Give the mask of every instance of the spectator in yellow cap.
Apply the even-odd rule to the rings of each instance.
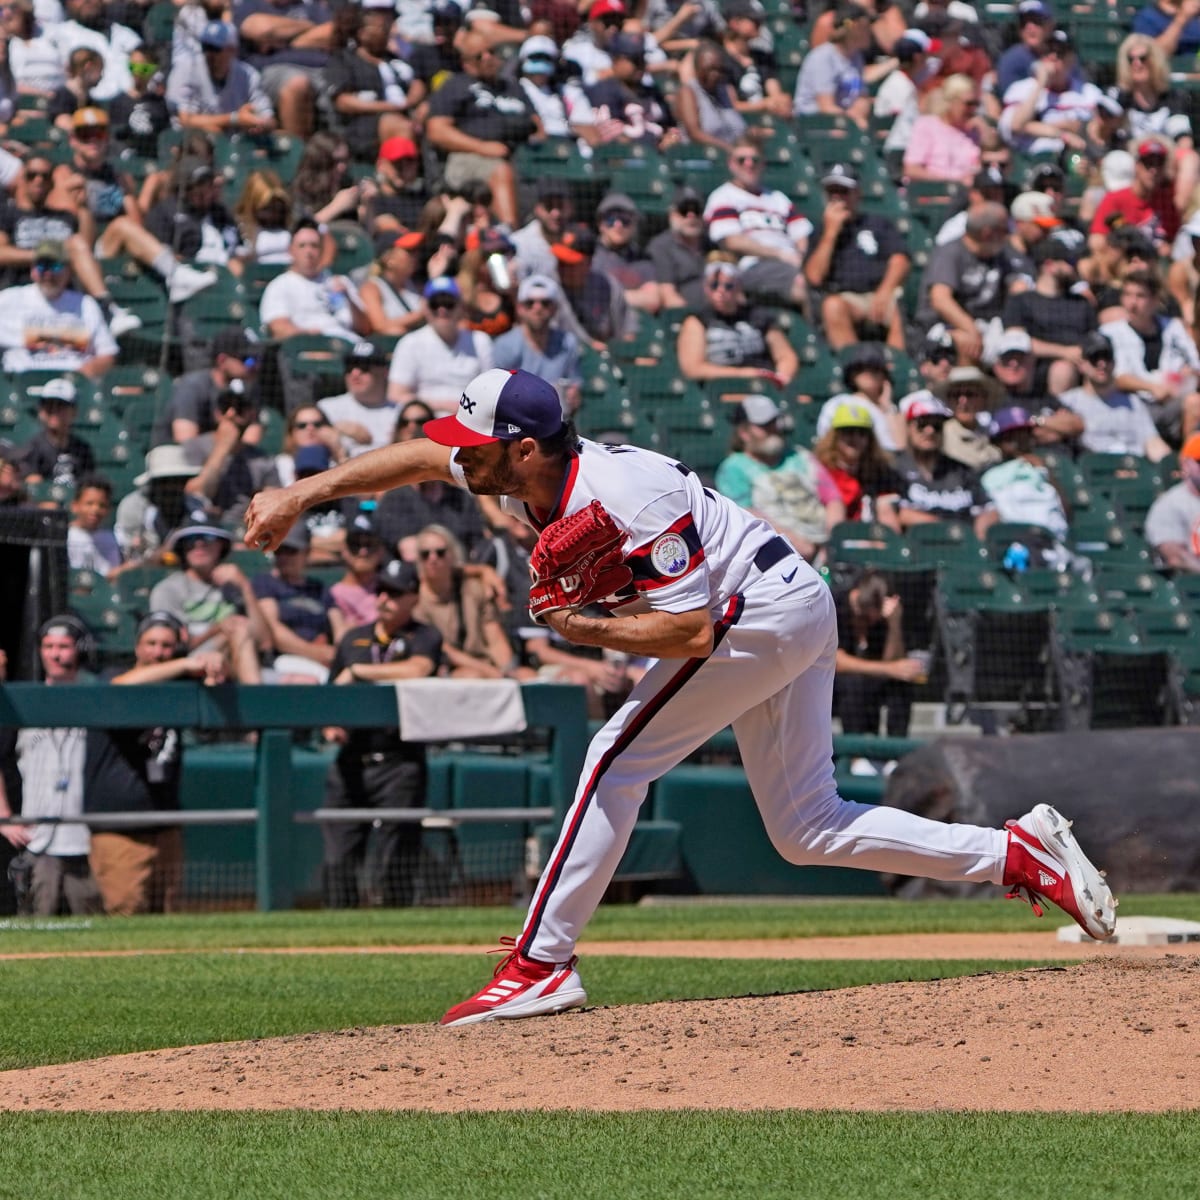
[[[870,406],[861,401],[845,400],[834,412],[830,429],[815,444],[814,455],[833,477],[844,504],[847,520],[877,520],[897,533],[901,532],[898,510],[898,498],[904,487],[904,481],[894,469],[889,455],[880,448],[873,431],[874,424]]]

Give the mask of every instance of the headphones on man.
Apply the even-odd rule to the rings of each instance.
[[[176,634],[177,643],[174,657],[181,657],[187,653],[187,630],[183,623],[171,613],[165,610],[154,610],[141,619],[136,628],[135,641],[140,640],[144,633],[156,627],[164,627],[172,630]]]
[[[38,630],[38,644],[50,633],[57,630],[64,630],[73,638],[80,667],[89,670],[93,670],[96,656],[96,645],[94,637],[90,629],[81,619],[70,613],[65,613],[48,618]]]

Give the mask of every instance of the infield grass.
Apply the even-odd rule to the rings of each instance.
[[[0,1114],[0,1200],[217,1200],[446,1198],[583,1200],[812,1197],[824,1200],[1171,1200],[1195,1197],[1200,1155],[1195,1115],[830,1114],[693,1112],[622,1114],[196,1113],[147,1114]],[[464,943],[486,948],[521,923],[519,911],[488,909],[402,912],[242,914],[81,922],[0,922],[0,952],[67,951],[67,957],[0,961],[0,1067],[11,1068],[124,1051],[316,1030],[431,1020],[485,979],[490,960],[481,955],[379,954],[369,950],[386,945]],[[742,903],[603,908],[589,928],[591,939],[746,938],[912,932],[1021,930],[1032,927],[1027,908],[1001,902],[815,900],[797,904]],[[586,961],[589,992],[598,1004],[784,992],[1019,968],[1020,963],[685,959],[593,956]],[[1200,896],[1124,898],[1122,912],[1200,918]],[[238,954],[237,948],[297,948],[361,946],[363,954]],[[141,950],[130,957],[71,958],[80,951]]]
[[[1193,1200],[1200,1171],[1200,1144],[1190,1115],[1063,1116],[995,1114],[712,1113],[577,1114],[553,1113],[445,1115],[354,1113],[79,1115],[0,1115],[0,1144],[11,1167],[0,1183],[0,1195],[32,1200],[152,1200],[250,1197],[256,1200],[475,1200],[701,1200],[718,1197],[746,1200],[1165,1200]]]

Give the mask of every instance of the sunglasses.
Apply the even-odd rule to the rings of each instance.
[[[733,157],[733,162],[742,165],[756,165],[760,164],[762,160],[760,156],[752,154],[738,155]]]
[[[400,426],[422,428],[426,422],[433,418],[429,416],[415,417],[408,417],[401,415],[398,423]]]
[[[1027,356],[1020,352],[1013,352],[1002,355],[999,360],[1002,365],[1009,366],[1014,366],[1023,365]]]
[[[52,170],[27,170],[25,174],[28,180],[41,179],[48,179],[52,177]]]
[[[700,205],[692,203],[687,203],[680,206],[677,210],[681,216],[700,216],[702,212]]]
[[[915,426],[919,430],[940,432],[945,422],[945,418],[939,417],[921,417],[914,421]]]
[[[1100,354],[1090,355],[1085,357],[1085,361],[1091,365],[1096,366],[1106,364],[1111,366],[1115,360],[1113,355],[1108,353],[1102,353]]]
[[[40,273],[55,273],[67,270],[67,264],[54,260],[37,260],[34,265],[34,269]]]
[[[619,224],[628,226],[633,224],[635,220],[634,216],[630,214],[619,212],[612,212],[605,214],[602,218],[601,223],[606,226],[611,226]]]
[[[157,63],[149,62],[144,63],[130,63],[129,68],[132,75],[141,78],[150,78],[158,72],[159,68]]]
[[[520,302],[520,307],[529,309],[536,308],[554,309],[556,305],[555,301],[542,298],[535,298],[529,300]]]
[[[716,292],[734,292],[737,288],[738,284],[731,280],[724,280],[719,279],[710,281],[706,285],[707,289]]]
[[[329,422],[322,420],[309,420],[307,421],[298,421],[293,425],[293,429],[297,430],[318,429],[326,427]]]
[[[965,400],[973,402],[981,402],[984,398],[983,393],[974,389],[960,388],[950,390],[949,395],[957,400]]]
[[[489,57],[493,56],[494,52],[488,47],[473,55],[464,60],[473,63],[478,63]]]
[[[448,554],[448,547],[439,547],[420,550],[417,556],[422,560],[426,560],[432,557],[443,558]]]
[[[624,18],[616,15],[613,15],[600,18],[600,24],[606,28],[613,29],[621,29],[624,23]]]
[[[1147,63],[1151,57],[1147,54],[1143,53],[1131,54],[1127,57],[1130,64]]]
[[[106,141],[109,135],[107,128],[92,128],[77,130],[74,133],[74,137],[82,143]]]
[[[205,535],[195,535],[181,543],[181,547],[185,553],[196,546],[203,545],[209,545],[221,542],[222,539],[212,535],[203,534]]]
[[[429,303],[430,311],[436,313],[446,313],[457,309],[458,304],[457,300],[449,299],[447,300],[434,300]]]
[[[347,552],[353,556],[359,556],[371,554],[383,550],[380,544],[363,543],[351,544],[348,542],[346,546]]]

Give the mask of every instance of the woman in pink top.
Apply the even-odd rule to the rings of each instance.
[[[983,140],[986,128],[978,114],[980,103],[978,87],[969,76],[958,74],[948,78],[939,91],[932,94],[930,100],[931,112],[916,119],[903,160],[905,177],[910,181],[935,181],[956,182],[969,187],[981,166]]]
[[[384,542],[374,530],[352,526],[346,533],[343,559],[347,568],[345,575],[331,587],[330,594],[335,606],[328,613],[335,644],[348,629],[375,621],[377,616],[377,586],[378,574],[384,555]]]

